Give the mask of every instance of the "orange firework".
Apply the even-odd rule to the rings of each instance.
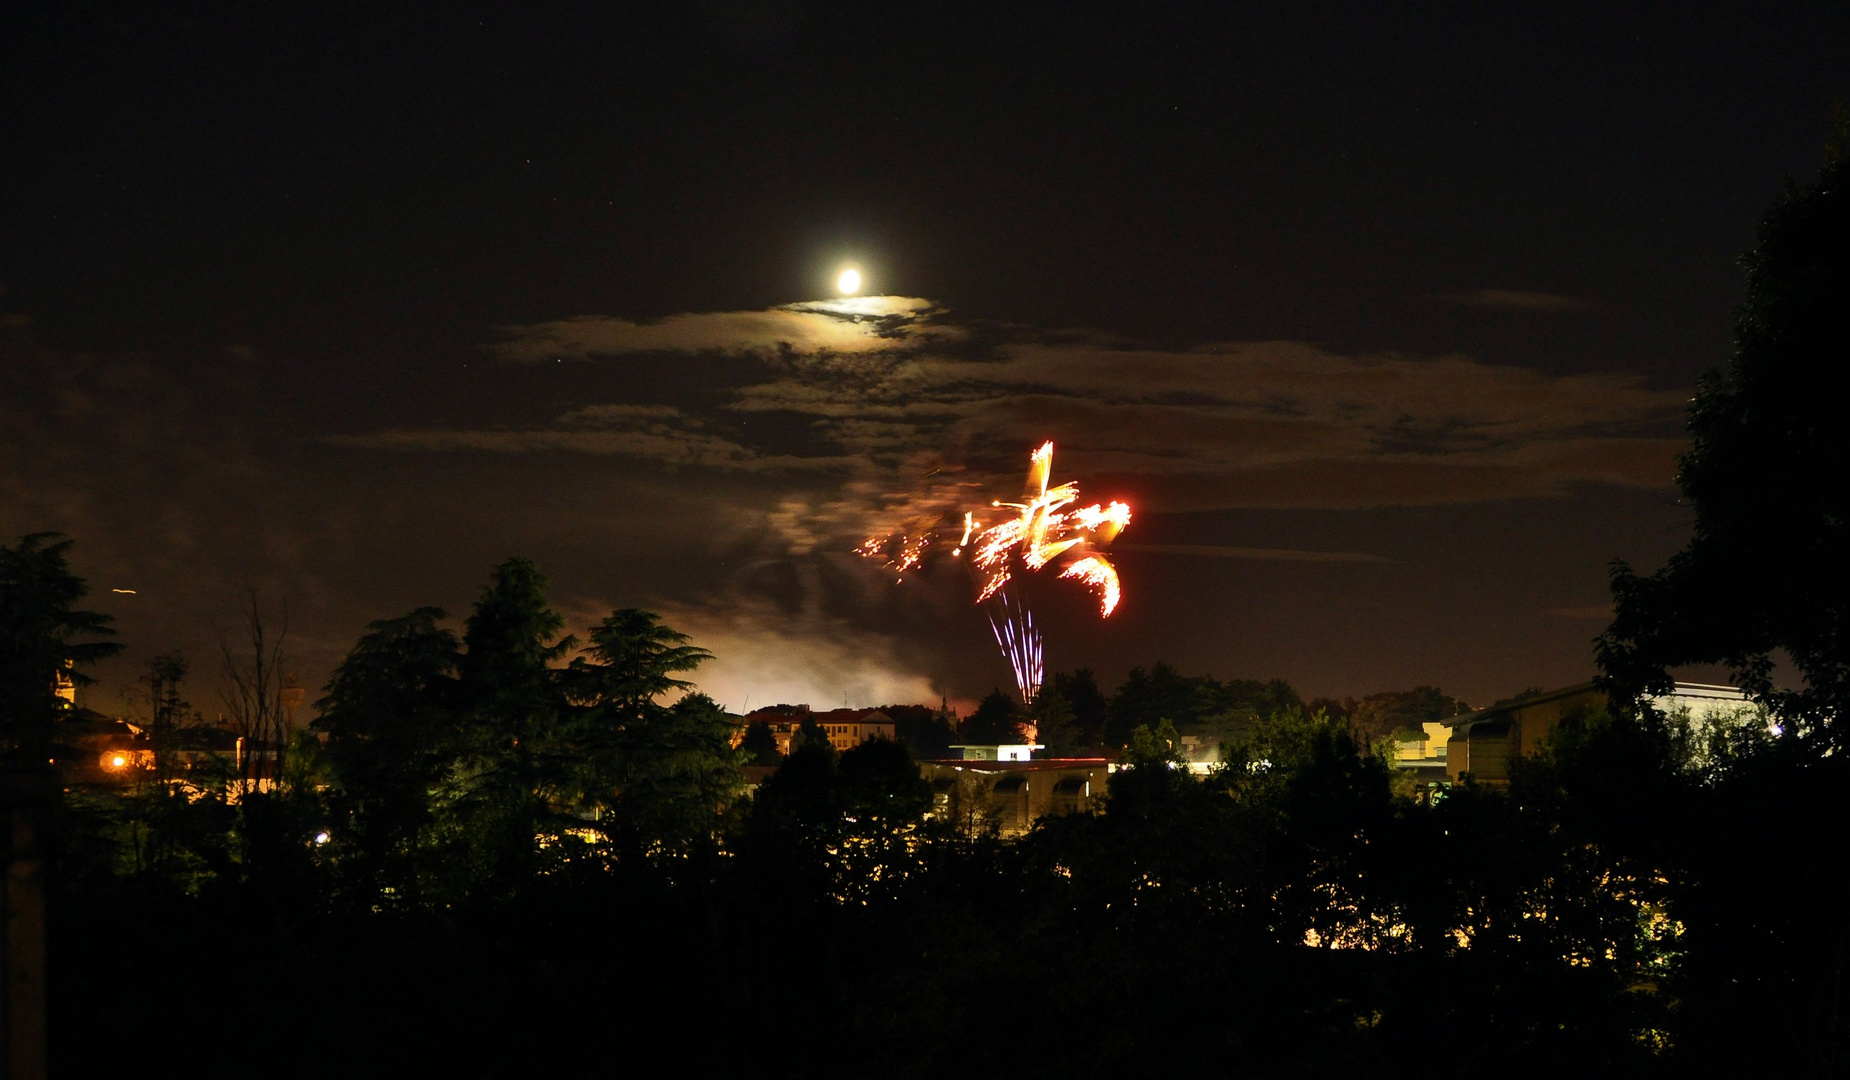
[[[1074,508],[1080,494],[1075,483],[1050,484],[1054,446],[1051,440],[1032,452],[1023,503],[993,502],[988,509],[999,519],[986,524],[984,511],[966,511],[951,553],[955,558],[969,551],[973,570],[978,574],[977,603],[996,600],[1004,612],[996,636],[1015,673],[1024,701],[1032,700],[1040,686],[1039,635],[1021,602],[1011,604],[1005,590],[1018,570],[1035,571],[1060,563],[1057,577],[1076,580],[1092,589],[1098,598],[1102,617],[1111,615],[1121,600],[1121,582],[1113,565],[1100,553],[1130,522],[1130,507],[1121,501]],[[920,565],[940,528],[935,522],[924,530],[868,539],[856,551],[864,556],[884,558],[886,568],[899,575]]]
[[[1024,503],[993,503],[994,508],[1012,508],[1017,514],[979,532],[973,562],[987,574],[977,594],[980,602],[997,593],[1012,577],[1010,568],[1016,558],[1028,569],[1037,571],[1068,554],[1074,558],[1059,576],[1076,578],[1094,589],[1101,602],[1101,614],[1108,617],[1117,606],[1121,592],[1115,568],[1093,549],[1108,544],[1130,523],[1130,508],[1122,501],[1067,510],[1078,498],[1078,485],[1067,483],[1049,487],[1054,443],[1046,442],[1032,454]]]

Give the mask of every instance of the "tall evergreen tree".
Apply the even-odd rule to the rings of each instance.
[[[706,695],[689,694],[667,707],[658,698],[692,686],[676,674],[692,671],[711,656],[705,650],[687,644],[687,636],[661,624],[654,613],[626,608],[613,613],[592,630],[587,655],[575,659],[566,674],[569,694],[577,707],[569,725],[569,739],[583,766],[578,795],[582,804],[613,812],[612,827],[650,851],[677,853],[711,845],[719,824],[719,812],[741,790],[743,753],[732,747],[733,720]]]
[[[652,704],[621,731],[622,783],[611,806],[616,826],[657,853],[679,854],[711,849],[722,824],[721,814],[743,788],[743,752],[732,747],[733,721],[719,705],[704,694],[689,694],[668,707]]]
[[[389,886],[398,894],[416,899],[415,863],[421,833],[432,821],[432,794],[446,775],[456,745],[459,697],[455,678],[459,646],[453,633],[437,625],[446,616],[442,610],[425,606],[399,618],[374,622],[334,672],[316,706],[321,714],[312,726],[327,736],[327,758],[337,790],[336,802],[352,833],[341,840],[370,892]]]
[[[550,827],[556,800],[571,793],[578,767],[574,756],[561,744],[559,726],[566,706],[561,677],[553,666],[577,644],[572,637],[559,638],[565,619],[547,606],[546,579],[531,560],[514,556],[498,566],[466,625],[458,671],[464,708],[463,759],[451,800],[465,829],[459,838],[471,852],[472,872],[506,882],[532,873],[539,832]]]
[[[550,609],[545,595],[546,579],[531,560],[514,556],[495,568],[489,586],[478,600],[465,628],[459,671],[462,684],[478,721],[492,730],[499,741],[510,743],[531,730],[542,730],[556,715],[560,699],[559,681],[551,666],[577,645],[573,637],[558,638],[566,623],[563,617]]]
[[[574,695],[593,697],[602,704],[621,709],[636,709],[671,691],[688,689],[693,684],[673,676],[692,671],[712,656],[706,650],[688,645],[688,636],[661,624],[656,613],[624,608],[610,614],[590,632],[586,656],[574,660],[569,670],[569,684]]]
[[[75,640],[112,635],[112,617],[74,607],[89,591],[85,582],[69,571],[66,555],[74,542],[51,532],[24,536],[15,547],[0,546],[0,761],[43,766],[51,755],[57,720],[64,710],[55,690],[61,674],[80,686],[92,681],[79,667],[118,653],[123,646],[112,642]]]

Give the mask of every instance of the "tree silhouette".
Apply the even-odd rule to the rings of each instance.
[[[1082,748],[1102,747],[1105,743],[1105,728],[1110,709],[1110,701],[1100,688],[1093,672],[1089,667],[1082,667],[1071,673],[1056,673],[1052,680],[1053,689],[1064,699],[1073,713],[1074,741]]]
[[[174,756],[179,729],[185,721],[186,711],[192,707],[181,695],[181,687],[189,671],[189,663],[181,653],[157,655],[149,660],[142,680],[147,686],[150,711],[150,740],[155,758],[155,778],[163,782],[173,779],[176,771]]]
[[[1616,617],[1598,643],[1599,665],[1623,691],[1663,690],[1671,667],[1689,663],[1725,662],[1741,686],[1776,707],[1789,726],[1843,742],[1842,710],[1850,703],[1850,505],[1850,432],[1837,385],[1850,343],[1850,159],[1841,122],[1839,136],[1812,184],[1789,184],[1760,225],[1756,248],[1745,256],[1746,300],[1735,319],[1734,352],[1726,374],[1712,371],[1701,381],[1689,417],[1693,446],[1680,460],[1678,484],[1695,514],[1691,542],[1656,573],[1644,578],[1619,561],[1611,571]],[[1805,681],[1799,690],[1775,690],[1772,671],[1782,651]]]
[[[1066,698],[1056,687],[1044,687],[1027,709],[1029,717],[1036,726],[1036,741],[1046,747],[1049,757],[1076,757],[1088,747],[1081,725]]]
[[[454,634],[438,625],[446,616],[441,609],[426,606],[399,618],[373,622],[334,672],[316,706],[321,714],[312,726],[327,736],[327,754],[336,789],[336,805],[352,835],[341,838],[350,855],[349,874],[374,904],[387,888],[400,898],[415,902],[420,892],[417,867],[421,834],[432,822],[434,792],[448,772],[456,744],[460,699],[455,678],[459,645]]]
[[[561,744],[575,779],[558,785],[580,811],[608,812],[607,830],[621,834],[629,851],[676,855],[711,847],[720,824],[719,813],[741,788],[744,753],[730,745],[735,728],[730,717],[705,694],[687,694],[670,707],[657,700],[667,693],[689,690],[692,683],[674,676],[697,669],[711,654],[687,644],[688,636],[661,624],[654,613],[624,608],[612,613],[590,632],[590,646],[562,674],[570,705],[560,732]]]
[[[979,703],[978,707],[963,723],[957,733],[959,743],[975,745],[1018,744],[1026,741],[1022,726],[1023,714],[1014,700],[996,688]]]
[[[458,663],[460,693],[463,700],[462,753],[449,801],[464,827],[458,838],[470,853],[464,869],[487,880],[512,883],[532,874],[539,835],[554,826],[554,801],[574,789],[580,761],[559,743],[559,727],[566,704],[560,677],[552,665],[577,645],[573,637],[559,638],[565,619],[549,608],[545,594],[546,579],[529,559],[514,557],[497,566],[465,626],[464,651]]]
[[[256,791],[280,778],[290,732],[289,719],[283,700],[283,648],[289,632],[288,605],[282,607],[280,625],[273,634],[263,618],[258,591],[247,583],[243,604],[244,641],[235,644],[222,630],[218,631],[223,686],[219,695],[228,712],[231,729],[239,737],[238,782],[245,791]]]
[[[73,607],[88,593],[87,583],[69,571],[66,555],[74,542],[53,532],[24,535],[15,547],[0,546],[0,761],[40,767],[50,758],[57,722],[64,709],[54,690],[61,675],[82,686],[92,680],[78,667],[104,659],[122,650],[118,643],[74,640],[112,635],[111,617]]]
[[[722,708],[705,694],[689,694],[668,708],[650,702],[623,725],[618,743],[622,781],[611,807],[615,823],[635,846],[655,854],[679,855],[712,848],[722,824],[721,813],[741,790],[744,753],[731,747],[732,721]]]
[[[758,765],[776,765],[781,758],[778,750],[776,738],[769,724],[764,722],[754,722],[746,725],[739,748],[747,757],[747,764]]]

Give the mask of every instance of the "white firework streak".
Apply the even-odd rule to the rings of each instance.
[[[1030,704],[1038,696],[1044,677],[1042,637],[1034,625],[1032,612],[1008,603],[1007,597],[1002,597],[1004,613],[1000,619],[992,612],[988,617],[998,645],[1010,665],[1023,703]]]

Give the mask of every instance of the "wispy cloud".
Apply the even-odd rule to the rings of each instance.
[[[859,352],[891,349],[902,344],[956,337],[957,329],[934,321],[940,312],[931,302],[918,298],[874,296],[783,305],[766,310],[679,314],[648,323],[595,314],[503,329],[504,339],[490,347],[491,353],[508,361],[533,362],[655,352]]]
[[[788,470],[826,470],[853,467],[859,460],[843,456],[766,454],[727,438],[701,430],[702,423],[673,407],[650,405],[595,405],[569,411],[544,427],[478,430],[396,429],[374,433],[328,437],[327,443],[351,448],[434,452],[459,450],[504,453],[575,453],[631,457],[671,467],[694,467],[761,472]]]
[[[510,360],[627,356],[625,363],[650,364],[649,353],[721,353],[746,360],[731,384],[699,387],[702,403],[587,404],[540,425],[517,429],[388,431],[340,438],[341,446],[374,449],[614,455],[676,467],[792,476],[766,525],[799,553],[954,508],[1016,486],[1025,448],[1050,437],[1060,445],[1062,472],[1084,479],[1091,494],[1135,493],[1145,512],[1260,507],[1346,508],[1450,504],[1565,495],[1583,483],[1660,488],[1671,481],[1680,440],[1669,434],[1686,398],[1624,374],[1558,375],[1456,355],[1345,354],[1293,341],[1227,343],[1180,349],[1144,348],[1087,334],[960,324],[927,299],[874,297],[787,305],[762,311],[679,315],[652,323],[592,316],[509,329],[496,350]],[[1467,302],[1543,309],[1577,301],[1548,294],[1482,289]]]

